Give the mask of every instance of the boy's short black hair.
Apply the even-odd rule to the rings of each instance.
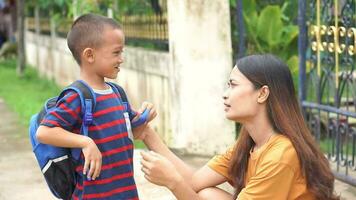
[[[89,47],[94,48],[99,47],[102,41],[102,36],[105,28],[110,27],[114,29],[120,29],[121,31],[121,26],[114,20],[110,18],[99,15],[93,14],[84,14],[75,20],[68,34],[67,39],[67,44],[73,56],[79,65],[81,64],[81,54],[84,49]]]

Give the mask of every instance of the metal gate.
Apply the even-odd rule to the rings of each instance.
[[[312,131],[320,146],[329,160],[334,173],[337,178],[352,185],[356,186],[356,84],[356,14],[355,9],[356,5],[355,0],[299,0],[299,12],[298,21],[300,29],[299,42],[299,95],[304,113],[307,121]]]

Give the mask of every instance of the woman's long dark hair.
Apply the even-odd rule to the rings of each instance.
[[[291,73],[287,65],[273,55],[252,55],[238,60],[236,65],[239,71],[253,83],[257,90],[266,84],[269,88],[270,92],[267,102],[267,110],[269,120],[276,132],[284,135],[289,138],[297,153],[302,173],[306,180],[307,188],[316,198],[321,200],[338,199],[334,194],[334,177],[330,169],[328,161],[320,150],[310,132],[305,122],[298,103],[296,96]],[[232,178],[234,176],[234,183],[236,190],[234,196],[234,200],[240,192],[245,186],[245,181],[250,151],[254,144],[254,142],[244,127],[242,127],[234,150],[229,169]]]

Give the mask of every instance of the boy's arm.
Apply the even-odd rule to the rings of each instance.
[[[74,133],[72,132],[79,132],[81,126],[82,120],[81,107],[81,103],[79,95],[73,91],[69,91],[60,99],[58,101],[55,107],[48,113],[44,117],[37,131],[36,136],[41,143],[48,144],[61,147],[74,148],[81,148],[84,155],[85,161],[83,169],[83,174],[87,173],[89,168],[88,178],[93,179],[99,176],[102,161],[101,158],[101,154],[98,148],[92,139],[83,135]]]
[[[84,175],[89,170],[87,177],[94,180],[99,176],[101,168],[102,162],[102,157],[101,153],[95,143],[92,139],[86,136],[81,135],[69,132],[62,128],[58,127],[49,127],[41,125],[38,129],[36,135],[38,141],[45,144],[49,144],[55,146],[71,148],[81,148],[83,152],[85,158],[85,162],[83,170]]]
[[[58,127],[49,127],[42,125],[38,128],[36,135],[38,141],[44,144],[47,144],[55,146],[70,148],[83,148],[89,144],[91,142],[93,142],[91,138],[81,135],[70,132],[62,128]]]

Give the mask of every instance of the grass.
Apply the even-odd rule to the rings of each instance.
[[[319,144],[321,150],[325,153],[332,153],[332,147],[333,139],[327,138],[329,139],[322,139]],[[342,147],[343,154],[346,155],[346,151],[349,156],[351,156],[352,155],[353,141],[351,140],[347,142],[347,145],[346,142],[344,142],[341,144],[340,149],[340,151]],[[336,154],[336,141],[334,141],[334,151]],[[348,153],[347,151],[348,148]]]
[[[7,60],[0,60],[0,96],[5,102],[8,107],[19,115],[21,125],[28,126],[30,119],[32,115],[39,112],[42,108],[46,100],[51,97],[56,96],[60,93],[61,89],[54,81],[39,77],[38,72],[33,68],[26,66],[25,72],[23,77],[19,78],[16,73],[16,59],[11,59]],[[135,141],[135,148],[145,148],[145,145],[140,141]]]
[[[16,59],[6,60],[0,61],[0,97],[4,99],[6,103],[10,108],[12,110],[18,113],[22,125],[28,126],[30,118],[32,115],[40,111],[43,106],[45,101],[50,97],[58,95],[60,91],[60,87],[59,87],[52,81],[39,77],[37,71],[27,65],[23,78],[19,78],[16,73]]]

